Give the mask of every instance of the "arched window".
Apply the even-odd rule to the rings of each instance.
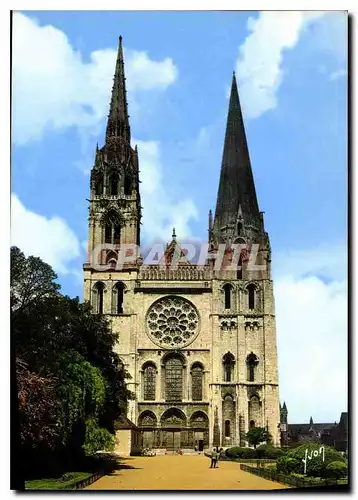
[[[121,228],[120,224],[116,224],[114,227],[114,244],[120,244]]]
[[[166,401],[182,401],[183,383],[183,365],[181,359],[177,357],[171,357],[166,361],[165,366],[165,397]]]
[[[248,295],[248,305],[249,309],[255,309],[255,287],[253,284],[249,284],[247,287]]]
[[[224,292],[225,309],[231,309],[231,301],[232,297],[231,296],[232,292],[232,288],[230,284],[225,284],[223,288]]]
[[[243,226],[241,222],[238,222],[237,227],[237,232],[238,236],[242,235],[242,232]]]
[[[231,434],[230,431],[230,420],[226,420],[225,423],[225,437],[228,437],[229,438]]]
[[[111,174],[109,181],[110,195],[117,195],[118,193],[118,178],[116,174]]]
[[[237,274],[237,279],[242,279],[242,269],[243,263],[242,250],[241,250],[238,263]]]
[[[255,373],[256,367],[258,363],[258,359],[256,355],[255,354],[251,352],[247,357],[246,361],[247,365],[247,377],[248,381],[252,381],[252,383],[255,379]]]
[[[143,393],[144,400],[149,401],[155,401],[156,377],[156,368],[153,363],[148,363],[143,370],[143,389],[144,395]]]
[[[123,312],[123,305],[124,293],[125,285],[121,282],[117,282],[115,285],[114,289],[115,311],[116,314],[122,314]]]
[[[125,174],[124,177],[124,194],[126,195],[130,195],[131,193],[131,182],[129,177],[128,174]]]
[[[117,253],[112,251],[108,251],[106,255],[106,263],[111,269],[115,269],[117,264]]]
[[[255,421],[253,420],[251,420],[249,424],[250,428],[251,429],[255,427]]]
[[[120,240],[121,225],[120,224],[120,217],[119,213],[115,210],[111,210],[103,216],[102,223],[104,226],[104,235],[105,243],[119,244]]]
[[[109,222],[107,222],[105,226],[105,243],[112,243],[112,224]]]
[[[199,364],[195,364],[192,369],[191,376],[192,374],[192,400],[195,401],[202,401],[203,399],[203,369],[201,365]]]
[[[95,309],[96,313],[102,314],[103,312],[103,308],[104,288],[105,288],[104,283],[100,282],[97,282],[94,288],[95,298]]]
[[[224,380],[227,382],[231,382],[233,378],[233,371],[235,362],[235,358],[231,353],[227,353],[223,358],[224,376]]]
[[[102,195],[103,193],[103,180],[101,176],[95,183],[95,194],[98,195]]]

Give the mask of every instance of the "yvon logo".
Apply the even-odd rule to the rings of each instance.
[[[320,450],[311,450],[311,454],[309,456],[308,453],[308,449],[305,450],[305,458],[301,460],[304,464],[304,474],[306,474],[307,466],[307,459],[311,460],[313,456],[316,457],[317,457],[322,454],[322,462],[324,462],[325,456],[325,451],[324,446],[322,446],[318,449]]]

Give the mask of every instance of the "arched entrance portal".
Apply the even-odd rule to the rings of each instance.
[[[142,430],[142,442],[143,448],[153,448],[155,444],[157,423],[157,419],[154,413],[150,411],[144,411],[140,416],[138,420],[138,425]]]
[[[201,411],[196,411],[187,419],[186,415],[178,408],[170,408],[162,414],[161,419],[157,419],[156,415],[152,412],[147,410],[141,413],[138,419],[138,425],[142,432],[143,444],[143,448],[151,448],[164,449],[175,453],[179,448],[184,449],[192,449],[196,448],[200,452],[209,446],[209,419],[205,412]]]
[[[180,410],[176,408],[171,408],[163,413],[161,418],[162,440],[163,447],[167,449],[172,451],[176,450],[180,448],[186,447],[187,443],[186,432],[187,423],[185,414]]]
[[[194,443],[194,447],[199,451],[203,451],[205,446],[206,448],[209,444],[209,421],[207,416],[204,412],[200,411],[196,411],[190,418],[190,427],[192,432]]]

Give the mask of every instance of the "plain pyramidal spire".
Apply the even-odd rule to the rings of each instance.
[[[250,160],[238,89],[235,72],[233,72],[225,137],[218,193],[214,224],[214,233],[220,240],[221,229],[235,223],[240,205],[241,206],[242,214],[244,220],[260,220],[259,210]]]
[[[130,143],[130,131],[128,110],[128,106],[126,96],[126,90],[123,52],[122,41],[122,36],[119,36],[119,41],[115,71],[113,83],[111,100],[106,132],[106,139],[113,137],[124,139],[127,143]]]

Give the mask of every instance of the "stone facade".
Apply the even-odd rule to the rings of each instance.
[[[258,212],[254,184],[243,193],[238,189],[230,194],[238,199],[229,207],[222,198],[227,195],[221,178],[215,220],[209,214],[209,244],[208,257],[203,265],[195,265],[183,259],[174,269],[171,265],[173,253],[182,251],[174,233],[170,244],[165,251],[162,265],[146,264],[145,256],[126,250],[126,262],[121,269],[115,266],[123,245],[139,245],[141,212],[139,188],[139,162],[137,149],[131,147],[125,87],[123,55],[120,41],[105,146],[97,150],[95,164],[92,171],[89,219],[88,257],[84,267],[84,298],[92,303],[94,312],[108,315],[112,330],[120,332],[116,349],[130,375],[128,386],[137,396],[129,404],[128,417],[142,432],[143,446],[157,448],[206,448],[214,444],[224,446],[245,445],[243,436],[251,426],[267,426],[276,446],[280,444],[280,417],[273,285],[270,274],[271,251],[268,236],[264,229],[262,212]],[[228,151],[236,141],[246,141],[242,120],[237,114],[238,99],[236,82],[234,77],[228,119],[222,171],[229,167],[235,173],[235,157]],[[245,245],[245,251],[240,252],[241,271],[227,269],[233,258],[231,243]],[[225,246],[223,265],[216,270],[214,257],[223,242]],[[258,248],[255,264],[260,265],[260,270],[250,269],[250,250],[254,244]],[[97,247],[101,244],[112,248],[99,252]],[[246,164],[248,178],[252,177],[250,164]],[[237,166],[236,177],[245,168]],[[101,264],[100,269],[94,264],[95,260]]]

